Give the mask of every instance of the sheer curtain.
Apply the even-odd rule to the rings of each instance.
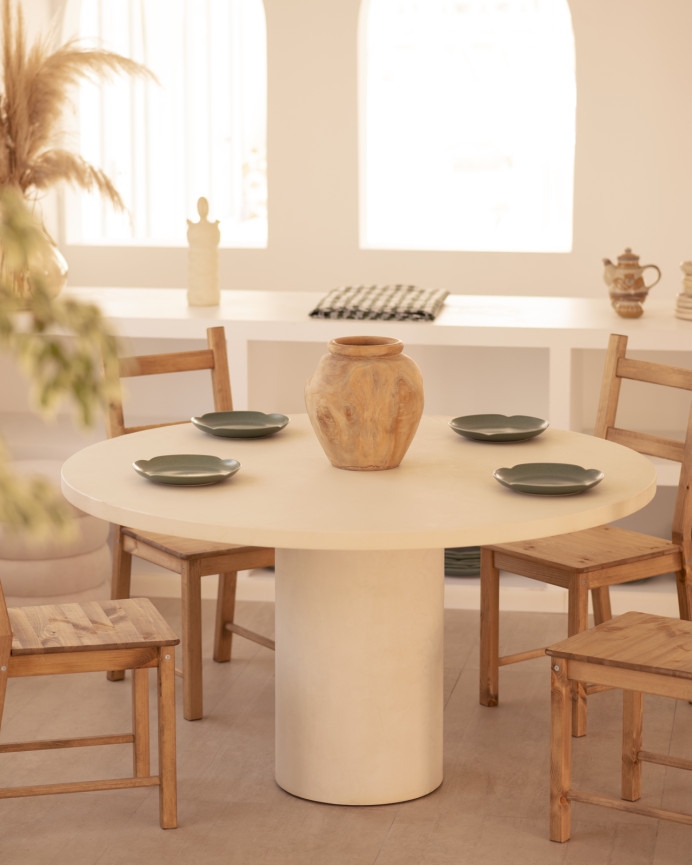
[[[568,0],[362,0],[360,42],[361,86],[361,245],[365,247],[452,250],[533,251],[569,251],[571,247],[576,98],[574,43]]]
[[[221,220],[222,245],[266,246],[267,237],[266,124],[266,33],[262,0],[73,0],[65,18],[66,36],[80,35],[146,64],[157,76],[160,86],[120,77],[107,86],[83,85],[78,95],[78,152],[108,173],[128,206],[129,215],[118,215],[98,196],[69,195],[66,210],[66,235],[69,243],[169,245],[186,243],[186,219],[197,219],[196,202],[201,195],[209,200],[210,218]]]

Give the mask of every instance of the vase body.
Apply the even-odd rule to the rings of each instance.
[[[358,471],[371,471],[395,468],[400,464],[416,432],[423,410],[423,385],[421,372],[413,360],[403,353],[403,342],[392,338],[363,336],[337,338],[328,343],[328,353],[321,358],[313,375],[306,384],[305,397],[307,412],[318,439],[330,462],[337,468]]]
[[[18,270],[11,267],[4,257],[0,263],[0,276],[3,286],[9,288],[14,295],[19,298],[25,308],[29,308],[35,291],[36,279],[39,279],[44,292],[51,297],[56,297],[66,285],[68,273],[68,267],[67,262],[50,236],[43,229],[43,243],[28,252],[28,268],[24,270]]]

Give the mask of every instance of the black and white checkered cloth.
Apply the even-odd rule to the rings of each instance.
[[[436,317],[448,295],[447,291],[422,289],[415,286],[392,285],[388,286],[363,286],[338,288],[329,292],[310,313],[310,317],[336,319],[389,320],[405,321],[410,320],[431,321]]]

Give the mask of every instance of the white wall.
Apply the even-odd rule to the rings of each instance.
[[[631,245],[645,263],[654,262],[663,269],[663,280],[653,291],[672,300],[680,288],[679,261],[692,258],[692,217],[688,214],[692,193],[692,54],[688,37],[692,29],[692,4],[687,0],[570,0],[577,50],[578,101],[573,252],[564,254],[469,253],[359,250],[358,245],[358,133],[357,42],[360,0],[265,0],[268,35],[268,77],[269,247],[265,250],[222,250],[220,267],[222,288],[326,290],[346,283],[406,281],[459,293],[600,296],[604,291],[601,257],[614,258]],[[185,286],[186,250],[95,250],[65,247],[72,285]],[[62,0],[31,0],[28,9],[60,7]]]

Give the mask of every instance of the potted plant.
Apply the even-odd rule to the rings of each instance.
[[[78,40],[70,40],[55,49],[53,39],[43,36],[28,44],[21,5],[11,0],[2,0],[2,46],[0,92],[0,188],[15,188],[30,203],[34,203],[43,192],[59,182],[67,182],[87,190],[95,190],[104,195],[117,210],[124,210],[124,204],[117,190],[104,171],[62,146],[65,134],[65,120],[73,89],[82,79],[105,80],[117,74],[155,78],[147,67],[112,51],[87,45]],[[66,264],[53,243],[49,243],[40,251],[42,258],[31,263],[45,275],[45,287],[57,295],[66,280]],[[18,296],[28,300],[32,289],[28,271],[8,273],[6,256],[1,257],[3,282],[13,281]]]

